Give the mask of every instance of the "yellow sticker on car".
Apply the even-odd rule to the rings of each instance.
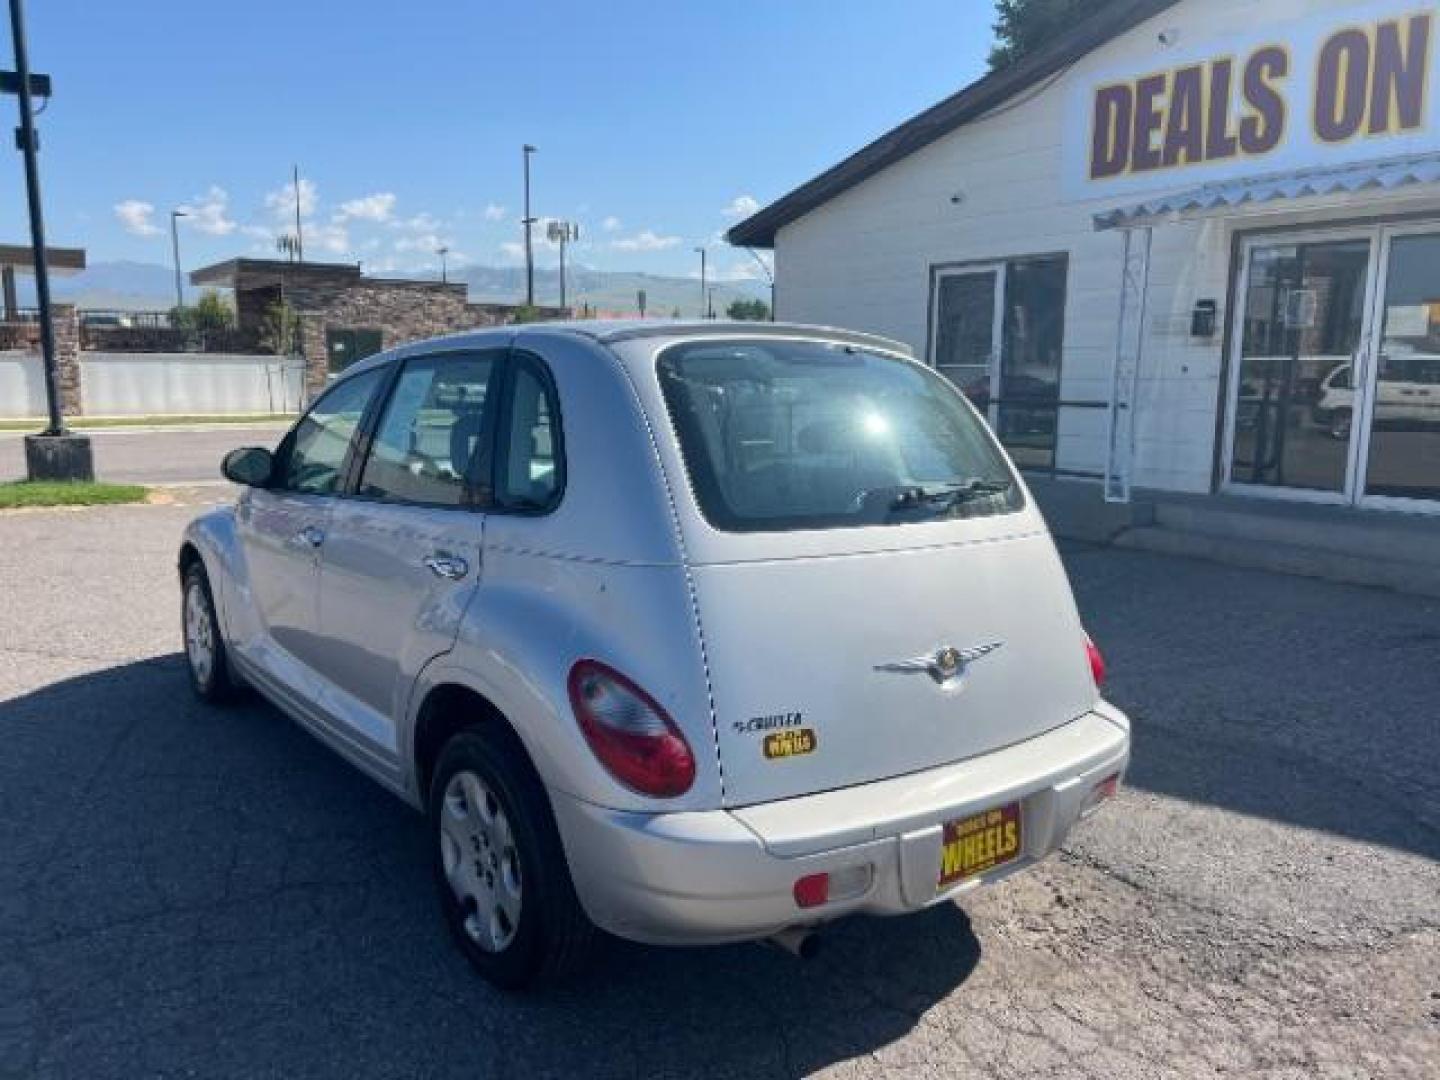
[[[798,728],[767,735],[763,741],[763,752],[765,757],[771,760],[787,758],[813,753],[816,748],[817,740],[814,730],[806,728]]]

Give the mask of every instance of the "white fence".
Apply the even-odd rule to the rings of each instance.
[[[304,362],[300,359],[254,355],[187,353],[121,353],[81,352],[80,361],[82,413],[89,416],[140,416],[293,413],[301,407],[304,389]],[[47,412],[40,357],[32,352],[0,351],[0,417],[40,417]]]

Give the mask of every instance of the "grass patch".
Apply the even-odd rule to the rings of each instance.
[[[0,482],[0,510],[28,507],[101,505],[141,502],[146,499],[148,492],[144,486],[96,482],[38,481]]]
[[[76,418],[67,418],[67,425],[76,430],[102,429],[107,428],[183,426],[205,424],[227,424],[292,423],[295,417],[289,414],[236,414],[210,415],[196,414],[176,415]],[[36,432],[46,426],[45,419],[0,419],[0,431]]]

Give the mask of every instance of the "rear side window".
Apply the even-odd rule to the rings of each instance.
[[[480,465],[481,450],[489,445],[486,402],[497,366],[496,353],[412,358],[406,362],[378,424],[361,477],[359,495],[383,500],[443,506],[464,505]]]
[[[781,340],[701,341],[664,350],[657,361],[659,378],[697,502],[709,523],[724,531],[747,532],[896,525],[943,518],[991,516],[1020,509],[1022,502],[1013,472],[988,431],[945,379],[918,365],[849,345]]]
[[[507,413],[500,441],[498,502],[504,507],[521,511],[542,512],[550,509],[558,502],[564,486],[564,466],[556,395],[548,373],[539,360],[518,352],[515,356]]]

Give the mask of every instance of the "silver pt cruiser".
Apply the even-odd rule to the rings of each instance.
[[[806,953],[818,926],[843,915],[913,912],[1014,872],[1057,849],[1075,822],[1115,793],[1129,758],[1129,721],[1100,697],[1103,663],[1081,624],[1053,542],[1021,479],[978,414],[949,383],[886,339],[802,326],[671,322],[558,324],[488,331],[414,344],[357,364],[331,385],[273,451],[247,447],[226,457],[224,475],[245,486],[235,504],[194,520],[179,552],[185,646],[195,692],[210,702],[251,686],[366,773],[429,816],[440,905],[459,945],[483,975],[506,988],[561,977],[583,959],[599,929],[647,943],[694,944],[769,938]]]

